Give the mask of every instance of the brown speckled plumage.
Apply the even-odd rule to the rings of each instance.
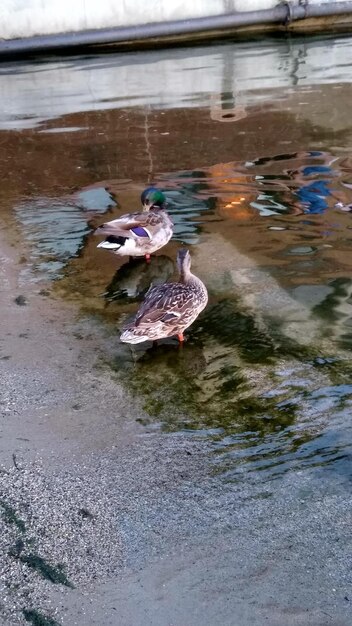
[[[206,287],[200,279],[191,273],[190,269],[191,261],[189,250],[181,249],[178,254],[177,260],[180,273],[179,283],[166,283],[150,288],[133,322],[125,327],[121,336],[121,342],[136,343],[148,340],[155,340],[181,334],[188,328],[206,306],[208,299]]]

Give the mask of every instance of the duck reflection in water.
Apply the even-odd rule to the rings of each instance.
[[[165,255],[152,256],[148,264],[145,263],[144,259],[138,258],[132,259],[120,267],[107,287],[104,296],[107,302],[129,300],[141,300],[151,286],[162,284],[168,281],[173,274],[175,269],[173,260]]]
[[[180,350],[181,344],[173,338],[166,338],[152,342],[135,344],[133,348],[134,354],[134,364],[138,363],[140,375],[148,373],[148,377],[153,374],[156,380],[158,378],[166,383],[169,377],[177,375],[179,379],[194,379],[205,371],[207,367],[207,361],[205,357],[203,342],[198,335],[195,341],[191,336],[187,342],[187,350]],[[163,373],[159,372],[160,367]]]

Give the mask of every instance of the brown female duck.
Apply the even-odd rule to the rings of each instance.
[[[191,273],[191,257],[188,249],[180,249],[177,256],[177,263],[180,275],[179,282],[167,283],[150,288],[133,322],[124,328],[120,338],[122,342],[134,344],[149,340],[156,340],[177,335],[180,342],[184,341],[183,333],[193,322],[205,307],[208,301],[207,289],[200,279]]]

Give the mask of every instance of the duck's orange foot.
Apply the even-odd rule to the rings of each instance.
[[[182,332],[178,333],[178,339],[180,343],[183,343],[184,341],[184,336]]]
[[[147,263],[149,263],[151,259],[151,255],[149,254],[145,254],[145,259]]]

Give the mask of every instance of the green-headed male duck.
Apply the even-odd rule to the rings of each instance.
[[[143,207],[143,211],[139,212],[126,214],[114,220],[105,223],[96,229],[95,234],[101,235],[105,235],[105,240],[98,244],[98,248],[106,249],[119,256],[127,256],[134,257],[145,256],[147,261],[150,259],[150,255],[161,248],[168,243],[173,233],[173,224],[166,211],[166,197],[158,188],[150,187],[143,191],[141,195],[141,200]]]

